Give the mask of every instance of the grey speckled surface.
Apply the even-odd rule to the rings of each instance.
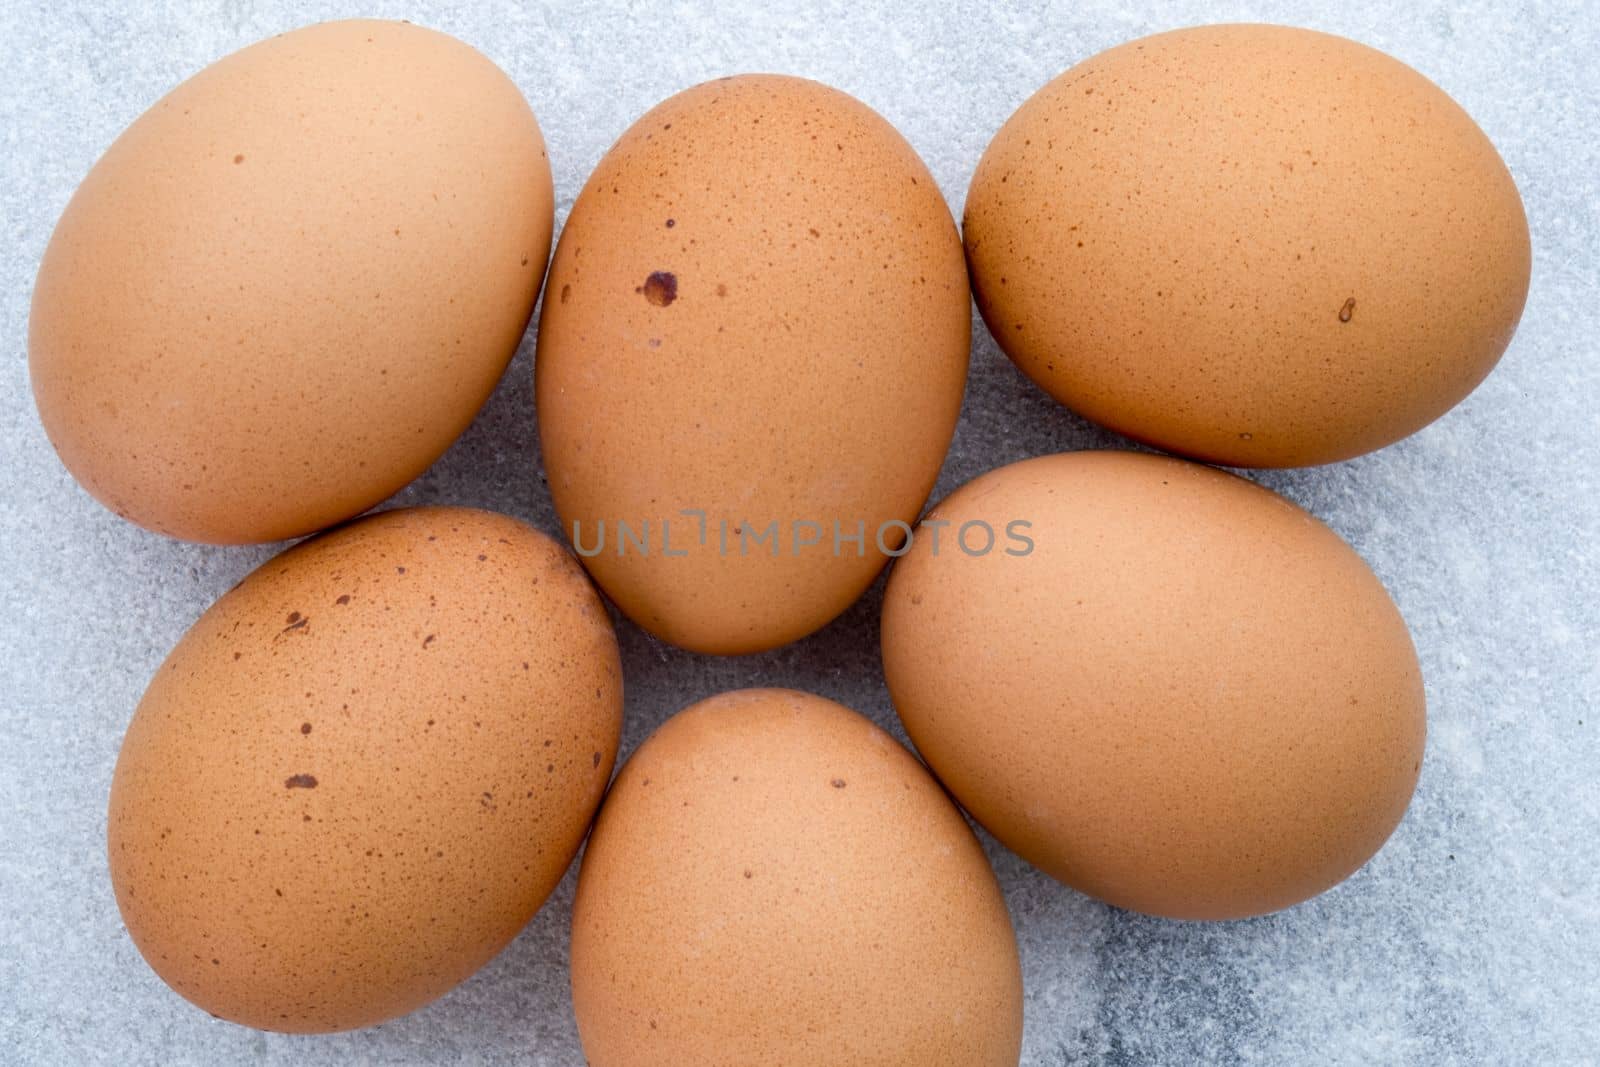
[[[255,39],[311,21],[363,12],[409,18],[462,36],[508,69],[540,115],[554,162],[560,217],[609,143],[642,111],[676,90],[721,73],[763,69],[811,75],[858,95],[896,123],[928,161],[956,211],[986,141],[1014,107],[1049,77],[1101,48],[1150,31],[1203,22],[1259,18],[1342,32],[1395,54],[1445,86],[1490,133],[1522,187],[1534,235],[1535,277],[1522,327],[1500,369],[1456,411],[1415,438],[1353,463],[1260,478],[1320,515],[1354,544],[1392,589],[1414,631],[1429,688],[1430,742],[1416,803],[1387,849],[1344,887],[1282,915],[1230,925],[1183,925],[1122,914],[1061,888],[988,841],[1019,931],[1027,982],[1025,1064],[1259,1062],[1578,1063],[1600,1050],[1600,489],[1597,246],[1600,242],[1599,11],[1592,2],[1410,0],[1371,4],[1197,2],[1133,6],[1110,0],[1008,13],[981,4],[879,13],[853,3],[741,4],[493,3],[464,12],[421,1],[359,9],[287,2],[150,5],[138,14],[11,0],[0,5],[0,220],[0,442],[0,710],[0,1061],[33,1064],[335,1063],[580,1063],[565,971],[571,876],[512,947],[456,992],[415,1015],[365,1032],[317,1039],[262,1035],[217,1022],[178,999],[142,963],[118,921],[103,858],[104,802],[121,732],[150,674],[194,617],[269,552],[178,545],[115,520],[77,488],[46,445],[27,390],[24,335],[33,275],[54,221],[79,179],[117,132],[182,77]],[[877,588],[834,625],[799,645],[748,660],[710,660],[666,649],[624,624],[629,749],[675,708],[718,690],[758,682],[807,688],[851,704],[897,732],[876,659]],[[400,500],[494,507],[554,530],[553,512],[537,474],[527,345],[475,427]],[[966,409],[939,493],[1003,461],[1110,440],[1049,402],[1012,369],[979,324]]]

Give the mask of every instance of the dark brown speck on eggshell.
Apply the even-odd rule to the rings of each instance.
[[[609,619],[582,569],[558,543],[507,517],[462,508],[383,512],[300,544],[254,572],[201,616],[158,671],[128,728],[113,780],[107,823],[112,882],[129,932],[150,965],[181,994],[220,1017],[265,1029],[312,1032],[368,1025],[427,1004],[481,966],[520,930],[565,872],[602,794],[618,749],[622,671]],[[302,606],[341,602],[347,605],[310,622]]]
[[[664,307],[671,305],[677,297],[677,278],[673,273],[664,271],[654,271],[647,278],[639,290],[653,306]]]

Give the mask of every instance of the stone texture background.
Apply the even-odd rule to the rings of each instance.
[[[259,1034],[216,1021],[171,994],[142,962],[118,922],[103,855],[104,801],[121,734],[149,676],[196,615],[273,550],[178,545],[118,521],[75,486],[44,440],[26,384],[26,322],[33,277],[55,219],[90,164],[121,129],[180,79],[249,42],[312,21],[363,13],[409,19],[459,35],[503,65],[530,98],[551,147],[561,219],[599,156],[636,116],[672,92],[721,74],[762,69],[813,76],[859,96],[894,122],[926,158],[957,214],[973,167],[998,124],[1046,79],[1102,48],[1153,31],[1211,21],[1273,20],[1341,32],[1394,54],[1435,79],[1473,114],[1499,147],[1524,192],[1536,247],[1533,286],[1521,329],[1498,371],[1457,410],[1418,436],[1356,462],[1259,478],[1315,512],[1352,542],[1390,587],[1413,628],[1428,684],[1431,740],[1416,801],[1388,848],[1343,887],[1282,915],[1227,925],[1181,925],[1118,912],[1058,886],[987,840],[1016,922],[1027,980],[1025,1064],[1243,1062],[1578,1063],[1600,1050],[1600,708],[1600,668],[1597,299],[1600,9],[1590,0],[1394,0],[1357,6],[1302,2],[1041,5],[796,3],[497,2],[471,6],[374,0],[366,11],[290,0],[82,7],[12,0],[0,4],[0,450],[0,1062],[25,1064],[422,1063],[567,1065],[581,1063],[565,972],[571,875],[524,934],[480,975],[423,1012],[365,1032],[314,1039]],[[852,705],[898,733],[876,656],[878,588],[813,639],[767,655],[724,661],[676,652],[624,623],[628,750],[679,706],[729,687],[770,683],[812,690]],[[526,343],[492,401],[462,440],[397,503],[450,502],[498,509],[554,531],[531,415],[530,349]],[[1025,456],[1116,442],[1047,400],[1010,367],[977,319],[967,406],[937,494],[987,469]]]

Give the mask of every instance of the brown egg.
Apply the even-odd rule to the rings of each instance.
[[[1279,910],[1328,889],[1366,863],[1396,827],[1414,790],[1424,745],[1424,696],[1419,667],[1405,624],[1377,577],[1335,533],[1291,503],[1239,477],[1179,460],[1125,452],[1089,452],[1040,457],[995,470],[963,486],[931,512],[890,577],[881,624],[886,681],[905,728],[929,765],[972,815],[1018,854],[1074,888],[1121,907],[1178,919],[1234,918]],[[983,523],[1001,533],[984,553]]]
[[[591,1066],[760,1064],[769,1067],[848,1063],[854,1067],[1015,1066],[1021,1039],[1021,981],[1016,945],[1003,898],[980,846],[960,814],[919,762],[883,731],[843,706],[806,693],[769,689],[726,693],[692,706],[665,723],[627,762],[607,796],[583,861],[573,915],[572,972],[574,1003],[586,1058]]]
[[[552,185],[539,127],[517,87],[484,56],[448,36],[399,22],[347,21],[285,33],[226,57],[177,87],[124,131],[83,181],[53,233],[34,290],[29,339],[31,380],[44,427],[66,466],[88,491],[119,514],[162,534],[212,543],[260,542],[305,534],[364,511],[417,477],[466,428],[499,379],[527,324],[546,262],[552,225]]]
[[[608,616],[581,569],[556,542],[509,518],[465,508],[390,511],[324,534],[266,563],[203,615],[164,662],[139,707],[121,748],[109,803],[109,857],[116,898],[129,931],[145,959],[173,989],[209,1012],[253,1027],[292,1032],[332,1031],[372,1024],[422,1006],[464,980],[516,936],[560,879],[579,846],[610,774],[619,741],[622,701],[619,654]]]
[[[676,95],[642,117],[605,156],[573,208],[552,261],[535,365],[541,441],[553,501],[587,568],[624,612],[659,638],[700,652],[739,653],[775,647],[816,630],[845,609],[872,581],[931,491],[959,413],[970,341],[970,305],[959,238],[940,192],[915,152],[884,119],[850,96],[813,82],[778,76],[744,76],[705,84]]]
[[[1341,37],[1278,26],[1224,24],[1165,33],[1115,47],[1067,71],[1030,98],[1000,130],[978,166],[965,204],[965,241],[978,305],[998,343],[1024,372],[1059,401],[1098,423],[1164,449],[1234,466],[1269,467],[1321,464],[1362,454],[1411,434],[1453,407],[1489,373],[1507,346],[1521,314],[1529,283],[1530,241],[1518,189],[1491,143],[1461,108],[1426,78],[1392,58]]]

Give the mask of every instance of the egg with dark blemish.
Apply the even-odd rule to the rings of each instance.
[[[1460,106],[1424,76],[1389,56],[1338,36],[1280,26],[1218,25],[1173,31],[1119,45],[1074,67],[1039,90],[1001,127],[976,170],[965,205],[964,234],[976,300],[998,344],[1027,375],[1063,404],[1095,422],[1162,449],[1234,467],[1321,465],[1371,451],[1418,431],[1457,404],[1492,370],[1511,340],[1527,296],[1531,258],[1528,228],[1517,185],[1489,139]]]
[[[674,96],[638,120],[605,156],[575,204],[553,258],[536,359],[537,405],[544,466],[564,531],[604,590],[639,625],[671,643],[702,652],[743,653],[781,645],[820,628],[861,595],[898,544],[897,523],[913,522],[935,481],[960,409],[970,341],[970,300],[960,241],[945,201],[914,149],[880,116],[845,93],[799,78],[751,75],[707,83]]]
[[[616,757],[623,708],[619,653],[608,615],[583,570],[557,542],[510,518],[468,509],[430,508],[381,513],[311,539],[266,563],[204,613],[158,669],[128,729],[113,777],[107,826],[111,877],[126,928],[149,965],[177,992],[216,1016],[262,1029],[301,1032],[340,1030],[377,1023],[428,1003],[473,973],[521,930],[565,873],[597,807]]]
[[[759,689],[727,693],[700,702],[670,719],[629,758],[608,795],[583,860],[574,907],[571,952],[573,1000],[585,1056],[592,1067],[644,1064],[760,1064],[772,1067],[846,1063],[898,1067],[1016,1067],[1021,1037],[1022,993],[1017,947],[1003,897],[981,847],[959,812],[924,767],[887,733],[844,706],[800,691]]]
[[[552,177],[538,123],[516,85],[484,55],[444,34],[401,22],[358,20],[321,24],[276,36],[221,59],[181,84],[128,126],[84,179],[57,224],[37,275],[29,327],[30,374],[41,420],[63,463],[90,493],[125,518],[175,538],[214,543],[262,542],[304,535],[361,513],[417,477],[467,427],[496,384],[524,334],[544,272],[552,228]]]

